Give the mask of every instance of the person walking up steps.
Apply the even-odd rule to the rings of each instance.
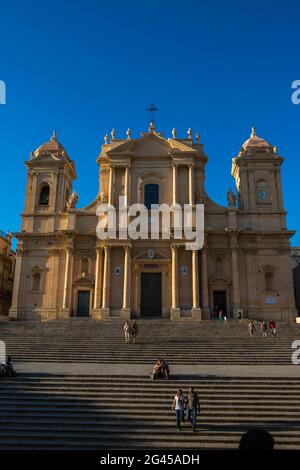
[[[197,415],[199,412],[200,414],[200,404],[198,396],[199,395],[195,392],[193,387],[190,387],[187,397],[188,411],[188,420],[190,420],[192,426],[192,430],[194,433],[196,429]]]
[[[131,326],[131,332],[132,342],[134,343],[136,342],[136,338],[138,333],[138,326],[136,322],[137,321],[133,321],[132,325]]]
[[[131,325],[130,325],[129,321],[126,321],[124,325],[123,329],[125,340],[125,342],[129,344],[130,342],[131,329]]]
[[[253,321],[251,319],[248,324],[248,330],[250,337],[253,337],[254,333],[256,329]]]
[[[175,409],[176,417],[176,421],[177,431],[181,431],[181,425],[184,421],[184,415],[186,402],[186,398],[183,394],[182,390],[180,388],[176,393],[173,401],[172,408],[174,411]]]
[[[263,337],[267,337],[267,328],[268,330],[267,323],[265,321],[261,321],[260,324],[260,326],[262,334]]]
[[[276,335],[276,322],[274,320],[270,320],[269,325],[269,327],[271,331],[272,336],[275,337]]]

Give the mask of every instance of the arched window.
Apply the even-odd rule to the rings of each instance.
[[[265,290],[268,291],[273,291],[273,281],[274,277],[273,273],[269,272],[268,272],[266,273],[265,274]]]
[[[159,184],[149,183],[144,186],[144,204],[147,208],[149,210],[151,209],[151,205],[154,204],[159,204]]]
[[[40,191],[39,198],[39,205],[48,206],[49,204],[49,202],[50,188],[48,184],[44,184],[46,185],[43,185]]]
[[[32,291],[36,292],[40,292],[41,290],[41,274],[39,272],[35,272],[33,275],[32,280]]]
[[[88,258],[85,257],[81,259],[81,273],[88,273],[88,267],[89,263],[88,262]]]

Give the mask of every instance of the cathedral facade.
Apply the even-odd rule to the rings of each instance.
[[[177,138],[175,128],[170,138],[166,138],[150,123],[149,130],[133,140],[129,128],[124,139],[118,139],[113,129],[110,139],[106,134],[97,162],[99,169],[99,194],[87,207],[77,208],[77,195],[73,188],[76,172],[75,165],[54,133],[49,141],[32,153],[26,162],[27,184],[21,231],[14,234],[18,241],[12,306],[9,314],[12,319],[34,319],[47,320],[80,316],[87,316],[101,320],[116,318],[164,317],[173,320],[204,320],[214,318],[220,309],[230,317],[235,317],[240,311],[245,318],[292,321],[297,315],[293,287],[290,239],[294,232],[287,230],[281,183],[281,167],[283,160],[275,147],[256,135],[254,128],[232,163],[232,174],[236,184],[236,193],[231,190],[227,193],[228,205],[224,207],[214,202],[205,191],[205,167],[208,160],[198,135],[188,129],[187,138]],[[186,239],[175,239],[170,228],[170,238],[144,239],[99,239],[96,230],[99,217],[96,212],[100,202],[119,209],[119,195],[125,196],[128,204],[143,203],[147,208],[154,204],[204,205],[204,243],[201,249],[186,250]]]

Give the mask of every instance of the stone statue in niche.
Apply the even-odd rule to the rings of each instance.
[[[108,202],[108,198],[106,193],[105,192],[101,192],[100,194],[99,201],[100,204],[107,204]]]
[[[205,191],[199,191],[197,194],[197,203],[199,204],[203,204],[205,203],[207,199],[207,195]]]
[[[230,188],[227,193],[227,197],[228,207],[235,208],[236,208],[236,197],[234,193],[231,188]]]
[[[71,209],[75,208],[78,201],[78,193],[77,195],[76,191],[73,191],[70,196],[68,200],[66,205],[68,210]]]

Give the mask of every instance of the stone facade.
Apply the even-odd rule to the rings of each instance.
[[[12,239],[11,235],[0,231],[0,315],[8,315],[11,304],[12,297],[13,283],[15,254],[12,248]]]
[[[110,139],[106,134],[97,163],[99,167],[99,194],[87,207],[76,208],[77,194],[71,190],[76,174],[75,165],[55,136],[32,153],[26,164],[28,172],[25,202],[21,231],[15,234],[18,241],[13,299],[10,316],[16,319],[52,319],[86,315],[97,319],[120,318],[137,318],[148,315],[155,315],[178,320],[190,318],[200,320],[214,317],[218,308],[226,311],[229,317],[242,310],[245,316],[257,319],[293,320],[296,316],[291,259],[290,239],[294,232],[287,230],[281,183],[281,166],[283,159],[269,143],[257,136],[254,130],[232,162],[232,175],[235,179],[237,196],[230,190],[227,195],[229,206],[223,207],[211,200],[205,189],[205,169],[207,158],[197,133],[195,140],[190,129],[186,139],[178,139],[174,128],[171,138],[164,138],[151,123],[149,130],[138,139],[133,139],[128,129],[126,139],[117,139],[114,130]],[[176,204],[204,204],[205,216],[205,242],[202,250],[185,250],[185,240],[164,239],[150,240],[99,240],[96,234],[98,203],[103,202],[117,206],[119,194],[126,196],[128,204],[158,199],[159,203]]]

